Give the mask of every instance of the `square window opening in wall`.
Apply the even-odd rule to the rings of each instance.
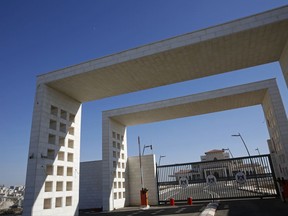
[[[122,193],[120,192],[118,192],[118,198],[121,199],[122,197]]]
[[[125,156],[123,152],[121,155],[122,160],[123,159],[125,159]]]
[[[61,146],[65,147],[65,138],[63,137],[59,137],[59,146]]]
[[[73,157],[74,157],[73,153],[69,153],[68,152],[67,157],[68,162],[73,162]]]
[[[57,129],[57,122],[54,120],[50,119],[49,126],[50,129],[55,130]]]
[[[68,132],[70,135],[74,135],[74,127],[69,127]]]
[[[43,191],[48,192],[52,192],[53,186],[53,182],[51,181],[46,181],[45,184],[45,190]]]
[[[117,164],[117,162],[115,161],[113,161],[113,168],[116,168]]]
[[[56,143],[56,135],[50,134],[48,136],[48,143],[51,144],[55,145]]]
[[[116,158],[116,151],[113,151],[113,157]]]
[[[57,166],[57,175],[59,176],[63,176],[64,174],[64,167],[62,166]]]
[[[60,132],[66,133],[66,124],[62,123],[60,123]]]
[[[47,152],[47,158],[53,160],[55,159],[55,150],[53,149],[48,149]]]
[[[63,157],[65,157],[65,153],[61,151],[59,151],[58,154],[58,160],[63,161],[66,159]]]
[[[53,175],[53,165],[48,164],[47,166],[46,164],[46,175]]]
[[[59,115],[58,114],[58,108],[55,106],[51,105],[50,111],[50,115],[51,114],[55,116]]]
[[[121,172],[118,172],[118,178],[121,178]]]
[[[62,197],[56,197],[55,203],[55,207],[58,208],[58,207],[62,207]]]
[[[122,150],[124,150],[124,144],[122,144],[121,147]]]
[[[113,141],[113,148],[116,148],[116,141]]]
[[[117,140],[120,140],[120,134],[117,134]]]
[[[52,199],[51,198],[48,198],[44,199],[44,205],[43,203],[44,207],[42,208],[47,209],[51,209]]]
[[[70,196],[68,197],[66,197],[66,206],[72,206],[72,197]]]
[[[121,150],[120,149],[120,143],[117,143],[117,149]]]
[[[72,148],[73,150],[74,146],[74,140],[70,139],[68,141],[68,148]]]
[[[122,134],[121,136],[121,140],[123,143],[124,139],[124,136]]]
[[[115,179],[116,177],[116,171],[113,171],[113,175]]]
[[[116,132],[113,131],[112,134],[112,136],[115,140],[116,138]]]
[[[69,121],[71,122],[75,122],[75,115],[70,113],[69,116]]]
[[[67,167],[67,176],[73,176],[73,167]]]
[[[67,181],[66,184],[66,191],[72,191],[73,187],[73,182],[69,181]]]
[[[65,120],[67,120],[67,112],[66,111],[61,109],[60,117]]]
[[[114,189],[117,189],[117,182],[115,182],[113,183]]]
[[[114,192],[114,199],[117,199],[117,192]]]
[[[63,191],[63,182],[61,181],[57,181],[56,184],[56,191]]]
[[[121,182],[118,182],[118,188],[121,188],[122,185]]]

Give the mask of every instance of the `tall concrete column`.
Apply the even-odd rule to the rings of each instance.
[[[273,154],[274,168],[276,173],[276,177],[283,177],[288,180],[288,125],[287,118],[285,110],[283,103],[281,99],[280,92],[275,84],[268,89],[266,94],[263,100],[262,104],[266,119],[267,125],[271,140],[269,141],[269,145],[270,153]]]
[[[283,49],[281,56],[280,55],[280,60],[279,60],[282,71],[286,82],[287,88],[288,86],[288,39],[285,46]]]
[[[79,173],[80,135],[81,109],[81,103],[67,96],[60,93],[42,83],[38,84],[35,98],[29,149],[26,182],[26,187],[24,203],[24,211],[23,215],[27,216],[50,215],[78,215]]]
[[[127,174],[126,170],[127,166],[127,147],[126,126],[119,123],[108,117],[104,111],[102,122],[102,158],[103,162],[102,168],[103,202],[103,211],[109,211],[114,209],[121,208],[128,204],[128,194],[126,189],[128,185],[126,176]]]

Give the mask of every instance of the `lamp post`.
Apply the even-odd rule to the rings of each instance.
[[[234,137],[240,137],[242,141],[242,142],[244,145],[250,160],[251,165],[254,173],[255,173],[256,189],[257,190],[259,190],[259,186],[256,170],[254,164],[253,164],[251,156],[246,144],[240,133],[239,133],[235,135],[231,135]]]
[[[152,151],[152,145],[146,145],[148,146],[144,145],[142,153],[142,157],[144,154],[145,148],[149,148],[149,146]]]
[[[255,151],[257,151],[259,155],[261,155],[260,152],[259,148],[256,148]]]
[[[158,166],[160,166],[161,158],[165,157],[167,156],[164,156],[160,155],[159,160]]]
[[[230,155],[231,155],[231,158],[233,158],[232,152],[231,152],[229,148],[224,148],[222,149],[223,151],[228,150]]]

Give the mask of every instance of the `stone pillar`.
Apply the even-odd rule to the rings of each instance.
[[[28,160],[26,179],[26,184],[23,216],[54,215],[69,216],[78,214],[79,178],[80,131],[81,119],[81,103],[52,89],[44,84],[38,84],[35,97],[31,133]]]
[[[129,199],[127,196],[128,178],[126,178],[127,172],[126,173],[127,163],[127,147],[126,126],[119,123],[108,117],[105,112],[103,112],[102,121],[102,158],[103,162],[102,169],[103,198],[103,211],[110,211],[114,209],[121,208],[128,204]]]
[[[287,87],[288,87],[288,41],[287,39],[286,45],[283,49],[279,62],[280,62],[280,64],[284,77],[285,78]]]
[[[283,177],[288,180],[288,125],[287,118],[285,110],[283,103],[281,99],[280,93],[276,85],[269,87],[263,100],[262,105],[266,120],[269,133],[271,138],[269,147],[271,155],[273,153],[273,160],[274,164],[273,164],[275,171],[276,177]]]

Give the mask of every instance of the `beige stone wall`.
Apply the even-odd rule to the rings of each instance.
[[[148,188],[148,201],[149,205],[158,205],[157,179],[156,178],[156,166],[155,155],[144,155],[142,158],[143,177],[144,181],[144,187]],[[135,206],[140,206],[141,202],[140,201],[140,191],[142,187],[141,184],[141,178],[140,165],[139,158],[140,157],[137,156],[133,157],[129,157],[128,160],[129,183],[129,187],[130,205]]]

